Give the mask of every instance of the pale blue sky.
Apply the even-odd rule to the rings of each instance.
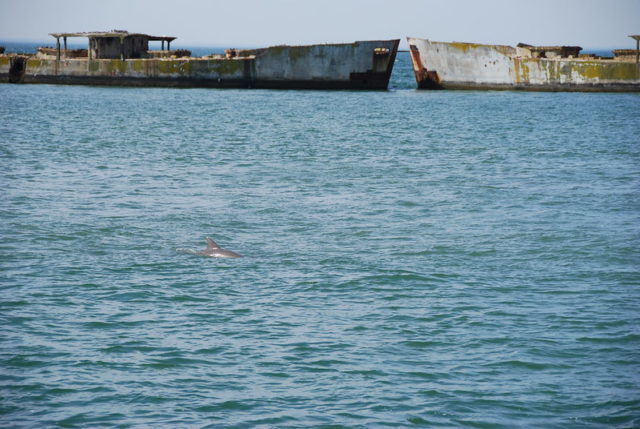
[[[50,41],[49,32],[122,29],[158,35],[171,35],[179,38],[172,46],[209,46],[232,47],[344,42],[357,40],[401,38],[405,47],[405,36],[428,38],[433,40],[509,44],[521,42],[542,45],[554,44],[579,45],[585,48],[633,48],[636,43],[626,36],[640,33],[640,0],[487,0],[483,1],[465,0],[314,0],[273,0],[269,1],[249,0],[220,1],[188,0],[108,0],[98,1],[76,0],[0,0],[0,40]]]

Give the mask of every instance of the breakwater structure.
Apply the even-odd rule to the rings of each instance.
[[[439,42],[417,38],[407,38],[417,84],[420,89],[503,89],[557,91],[640,91],[640,35],[632,35],[636,42],[636,49],[622,49],[613,51],[614,57],[604,57],[588,54],[580,54],[582,48],[578,46],[535,46],[520,44],[516,47],[509,46],[454,42]]]
[[[377,40],[340,44],[323,44],[300,46],[283,45],[259,49],[227,49],[224,54],[214,54],[202,57],[192,57],[188,50],[171,50],[170,46],[175,37],[150,35],[117,30],[106,32],[50,33],[56,40],[56,48],[39,48],[37,53],[32,55],[14,54],[0,54],[0,82],[144,86],[323,89],[387,89],[400,40]],[[88,49],[67,49],[67,40],[74,37],[88,37]],[[149,50],[149,41],[161,42],[161,50]]]

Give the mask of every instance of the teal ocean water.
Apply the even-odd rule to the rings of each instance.
[[[0,425],[4,427],[506,427],[585,428],[640,427],[640,94],[415,91],[408,55],[400,53],[389,92],[180,89],[0,84]],[[180,249],[204,249],[207,235],[246,257],[232,260],[203,258]]]

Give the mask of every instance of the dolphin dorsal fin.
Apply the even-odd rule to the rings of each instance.
[[[207,237],[207,248],[210,249],[217,249],[221,247],[211,239],[212,238]]]

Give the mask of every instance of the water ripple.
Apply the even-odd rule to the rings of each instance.
[[[0,234],[0,321],[0,425],[10,427],[315,427],[640,427],[639,309],[640,165],[638,94],[618,94],[416,91],[408,54],[401,53],[390,92],[233,90],[75,87],[48,85],[0,85]],[[232,260],[205,258],[176,249],[201,249],[207,235],[246,257]]]

